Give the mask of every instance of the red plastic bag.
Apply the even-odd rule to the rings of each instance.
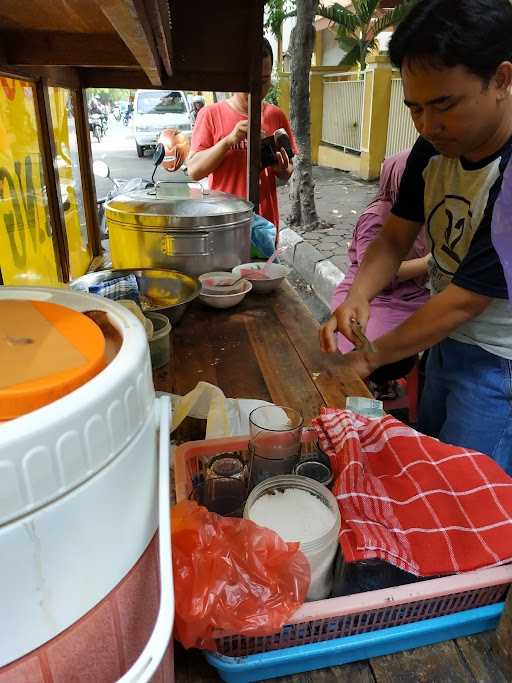
[[[175,637],[187,648],[215,649],[214,639],[233,634],[262,636],[277,633],[303,603],[310,583],[310,567],[307,559],[299,549],[299,543],[286,543],[279,535],[248,520],[222,517],[191,501],[183,501],[172,508],[172,544],[176,614],[175,621]]]

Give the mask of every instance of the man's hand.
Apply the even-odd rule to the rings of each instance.
[[[359,297],[355,294],[349,294],[344,303],[337,308],[329,320],[323,324],[319,332],[321,351],[328,352],[337,352],[336,335],[336,331],[342,334],[357,347],[360,345],[358,340],[353,331],[353,322],[356,321],[360,324],[362,330],[365,330],[369,318],[370,310],[370,304],[365,298]]]
[[[356,350],[342,355],[341,358],[344,366],[348,368],[363,380],[370,376],[373,371],[377,369],[378,363],[372,362],[374,354],[370,352]]]
[[[290,160],[285,149],[281,148],[276,154],[277,163],[271,167],[274,173],[281,178],[288,179],[291,175],[293,171],[293,165]]]
[[[247,119],[238,122],[235,126],[232,131],[225,139],[228,145],[231,147],[237,144],[243,140],[247,138],[248,132],[248,127],[249,123]]]

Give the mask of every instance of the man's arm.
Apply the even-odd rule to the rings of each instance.
[[[375,352],[357,351],[344,356],[345,361],[362,377],[366,377],[377,368],[413,355],[439,342],[464,323],[469,321],[481,314],[493,299],[451,284],[442,292],[434,296],[430,300],[403,323],[388,333],[373,342]]]
[[[334,353],[337,349],[335,335],[337,330],[356,345],[357,339],[352,332],[352,321],[357,320],[365,330],[369,315],[371,300],[385,287],[389,284],[399,269],[403,260],[410,250],[421,228],[421,224],[405,220],[391,214],[385,224],[381,233],[372,243],[367,251],[351,288],[343,304],[337,308],[329,320],[320,330],[320,343],[322,350]]]

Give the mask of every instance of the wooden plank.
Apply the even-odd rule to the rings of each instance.
[[[245,91],[247,87],[247,77],[245,72],[229,70],[223,71],[215,71],[207,68],[203,71],[188,70],[178,69],[175,63],[172,77],[163,76],[159,88],[164,89],[184,89],[222,92],[235,91]],[[134,89],[150,88],[154,87],[143,70],[125,69],[117,69],[84,68],[79,70],[80,81],[83,88],[97,87],[128,88]]]
[[[468,668],[479,683],[505,683],[512,680],[512,671],[505,659],[498,643],[495,630],[484,633],[457,639],[456,643],[465,661]]]
[[[12,78],[16,78],[28,81],[35,81],[43,78],[50,86],[64,87],[72,89],[76,89],[80,87],[80,83],[77,69],[69,67],[16,67],[7,65],[5,66],[0,65],[0,75]]]
[[[254,360],[253,350],[249,331],[247,325],[251,317],[244,311],[216,311],[212,317],[208,319],[209,327],[208,335],[212,346],[215,350],[215,360],[218,385],[228,397],[253,398],[263,400],[271,400],[271,396],[261,368]]]
[[[93,36],[87,34],[69,33],[10,31],[3,34],[7,64],[22,66],[94,66],[98,67],[107,66],[131,66],[138,65],[135,57],[122,40],[115,33],[97,34]]]
[[[357,662],[335,667],[330,667],[309,672],[299,673],[293,675],[271,679],[263,683],[296,683],[376,683],[368,662],[363,662]]]
[[[255,355],[274,403],[292,407],[298,409],[303,415],[305,423],[309,423],[311,419],[317,416],[324,401],[303,364],[290,339],[277,318],[267,308],[261,316],[252,315],[247,318],[247,327]]]
[[[56,157],[47,84],[40,80],[35,83],[34,88],[37,120],[38,118],[39,141],[43,162],[44,178],[47,196],[50,222],[52,231],[52,236],[57,262],[58,275],[62,282],[69,283],[69,253],[62,209],[62,201],[60,193],[60,186],[57,179],[53,161]]]
[[[171,76],[173,71],[172,66],[172,42],[170,24],[169,3],[165,0],[146,0],[146,8],[155,36],[158,51],[167,76]]]
[[[505,607],[501,617],[496,632],[498,641],[502,655],[507,664],[512,680],[512,590],[509,589],[505,604]]]
[[[99,8],[108,19],[120,37],[132,53],[154,87],[162,84],[159,56],[151,26],[142,0],[96,0]]]
[[[92,249],[93,259],[101,257],[102,250],[98,219],[96,191],[92,167],[92,153],[87,110],[86,95],[84,91],[73,91],[74,114],[77,138],[84,207],[89,238]]]
[[[466,666],[454,641],[447,641],[436,645],[409,650],[391,655],[371,659],[370,663],[376,683],[466,683],[473,680],[473,676]]]
[[[62,32],[69,31],[93,35],[99,33],[107,33],[110,29],[109,21],[98,11],[95,2],[79,0],[32,0],[28,2],[17,0],[1,0],[1,25],[9,29],[25,29],[29,31],[49,31]]]
[[[287,332],[297,352],[313,380],[325,403],[330,407],[344,407],[346,396],[362,396],[371,398],[371,394],[363,381],[344,366],[341,358],[336,354],[324,354],[320,349],[318,339],[318,331],[319,327],[289,283],[285,282],[281,288],[269,299],[277,317]]]

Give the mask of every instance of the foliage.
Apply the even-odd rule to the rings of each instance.
[[[293,0],[267,0],[265,10],[266,18],[264,28],[270,30],[275,37],[279,39],[282,38],[282,25],[285,19],[289,17],[296,16],[295,1]]]
[[[380,9],[380,0],[352,0],[352,11],[336,3],[330,7],[319,6],[318,11],[319,15],[330,20],[336,29],[336,37],[340,46],[346,53],[340,64],[347,67],[359,64],[362,71],[365,69],[367,56],[369,52],[377,48],[378,44],[376,39],[379,34],[399,23],[410,10],[417,0],[403,0],[393,9]]]
[[[265,102],[268,102],[277,106],[279,105],[280,88],[280,84],[279,80],[273,80],[270,88],[267,94],[264,99]]]
[[[134,91],[127,89],[103,88],[90,88],[86,90],[89,99],[93,96],[97,96],[102,104],[108,104],[112,105],[117,102],[128,102],[134,95]]]

